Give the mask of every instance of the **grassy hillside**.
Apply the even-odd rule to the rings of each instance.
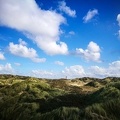
[[[4,75],[0,75],[0,120],[120,120],[120,78],[115,78],[109,77],[104,79],[88,78],[87,77],[83,78],[78,78],[70,80],[60,79],[62,80],[51,80],[35,78],[22,76]]]

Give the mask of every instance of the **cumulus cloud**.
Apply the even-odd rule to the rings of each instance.
[[[19,39],[19,44],[15,44],[12,42],[9,43],[9,47],[8,48],[11,53],[17,56],[24,57],[24,58],[28,58],[35,62],[45,62],[46,60],[47,59],[43,58],[40,59],[37,54],[36,50],[35,50],[32,48],[27,48],[26,43],[26,42],[21,39]]]
[[[17,66],[21,66],[21,64],[19,63],[13,63]]]
[[[120,14],[118,14],[117,16],[117,20],[119,27],[120,25]],[[118,37],[120,40],[120,30],[118,30]]]
[[[109,76],[111,76],[120,77],[120,61],[115,61],[111,63],[110,62],[108,70],[109,72]]]
[[[88,61],[91,61],[100,62],[100,50],[101,52],[100,48],[95,42],[91,41],[88,45],[86,50],[84,50],[81,48],[76,48],[76,54],[85,59]]]
[[[4,54],[1,52],[0,53],[0,60],[5,60]]]
[[[111,63],[110,63],[108,67],[91,66],[92,67],[90,67],[87,72],[88,74],[88,76],[93,77],[103,78],[106,77],[120,77],[120,61],[115,61]]]
[[[66,67],[62,72],[63,75],[69,77],[67,78],[72,78],[81,77],[85,76],[85,72],[83,67],[79,65],[73,65],[75,66]]]
[[[93,16],[94,18],[97,14],[98,16],[98,10],[96,9],[92,10],[89,10],[85,16],[83,18],[84,23],[86,23],[90,21],[92,18],[93,20]]]
[[[118,14],[117,17],[118,24],[120,27],[120,14]]]
[[[71,9],[70,7],[66,6],[66,2],[65,1],[61,1],[60,3],[59,1],[59,10],[63,12],[72,17],[75,17],[76,15],[76,11]]]
[[[54,73],[50,71],[42,70],[32,70],[31,74],[33,74],[31,75],[35,77],[46,78],[54,78]]]
[[[60,61],[55,61],[56,66],[57,65],[64,66],[64,63]]]
[[[113,61],[113,62],[108,64],[108,67],[92,66],[91,66],[87,68],[84,67],[80,65],[76,65],[64,68],[66,69],[62,71],[62,75],[66,76],[65,75],[69,77],[67,78],[71,78],[84,77],[94,77],[98,78],[113,77],[120,77],[120,62],[119,60],[117,61]]]
[[[79,65],[75,65],[73,66],[67,67],[66,66],[64,70],[56,72],[44,70],[32,70],[31,75],[31,76],[43,78],[50,78],[52,79],[55,78],[53,79],[57,78],[55,79],[64,78],[67,76],[67,78],[71,78],[84,77],[85,76],[85,72],[83,67]]]
[[[14,73],[14,69],[12,67],[10,63],[6,63],[5,65],[1,65],[0,63],[0,73],[3,74],[13,74]]]
[[[66,67],[61,71],[57,71],[57,69],[54,73],[54,71],[44,70],[39,70],[41,69],[36,70],[32,70],[31,75],[31,76],[43,78],[49,78],[54,79],[65,78],[67,76],[68,79],[74,78],[89,77],[101,78],[110,77],[120,77],[120,61],[118,60],[119,61],[114,61],[108,64],[108,66],[106,67],[96,66],[98,65],[94,66],[91,66],[87,67],[80,65],[75,65],[67,67]]]
[[[102,78],[109,77],[120,77],[120,62],[119,60],[117,61],[113,61],[113,62],[108,64],[108,67],[92,66],[91,66],[87,68],[83,66],[79,65],[75,65],[67,67],[66,67],[61,71],[55,71],[55,72],[47,70],[39,70],[41,69],[36,70],[32,70],[30,75],[35,77],[44,78],[49,78],[53,79],[58,78],[65,78],[63,77],[67,76],[67,78],[73,78],[90,77]],[[0,73],[3,74],[14,74],[15,72],[15,71],[12,67],[10,63],[8,63],[4,65],[0,65]],[[23,71],[22,74],[20,75],[23,75]]]
[[[71,35],[75,35],[75,32],[74,31],[70,31],[69,34]]]
[[[27,46],[27,43],[20,38],[18,39],[20,40],[18,40],[21,45],[26,46]]]
[[[118,30],[118,38],[120,38],[120,30]]]
[[[107,77],[108,73],[107,74],[107,70],[108,69],[97,66],[90,66],[92,67],[88,68],[87,76],[91,77],[95,77],[100,78]]]
[[[9,27],[17,30],[22,32],[28,37],[34,41],[40,49],[41,49],[46,53],[50,55],[63,54],[65,54],[64,55],[68,53],[68,48],[66,44],[67,43],[62,42],[59,40],[60,32],[60,25],[64,23],[65,23],[65,18],[61,15],[57,13],[55,12],[57,11],[47,10],[43,10],[40,8],[38,6],[35,1],[36,0],[1,0],[0,3],[0,25]]]

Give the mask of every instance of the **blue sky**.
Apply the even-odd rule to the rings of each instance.
[[[14,74],[32,76],[46,78],[64,78],[66,75],[68,78],[87,77],[96,77],[101,78],[111,76],[120,77],[120,6],[120,0],[84,0],[50,0],[52,1],[44,0],[0,0],[0,74]]]

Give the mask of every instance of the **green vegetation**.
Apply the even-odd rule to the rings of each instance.
[[[71,80],[48,80],[36,78],[22,76],[4,75],[0,75],[0,119],[3,120],[120,120],[120,78],[114,78],[110,77],[103,79],[87,78],[78,78]]]

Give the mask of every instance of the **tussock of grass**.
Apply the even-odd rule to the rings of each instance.
[[[79,108],[75,108],[71,107],[73,108],[69,107],[70,108],[65,107],[61,107],[61,108],[56,109],[50,112],[48,112],[44,114],[43,114],[36,119],[47,120],[79,120],[79,112],[80,112]]]

